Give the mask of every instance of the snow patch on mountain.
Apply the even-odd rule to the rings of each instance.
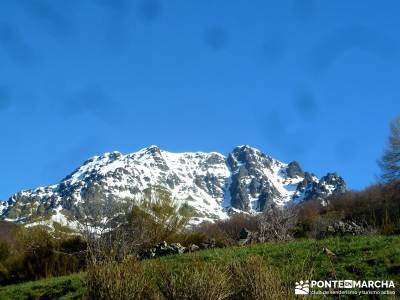
[[[71,227],[77,226],[76,220],[82,215],[82,206],[88,199],[97,198],[107,201],[136,201],[142,197],[144,193],[160,189],[169,193],[173,199],[181,205],[187,205],[194,210],[193,224],[227,218],[231,212],[257,213],[273,205],[283,206],[288,204],[317,198],[322,199],[333,193],[345,191],[346,187],[342,178],[331,172],[319,179],[314,175],[302,170],[297,162],[283,163],[250,146],[244,145],[235,148],[227,157],[217,152],[198,152],[174,153],[162,150],[156,146],[151,146],[129,154],[123,154],[116,151],[92,157],[58,184],[22,191],[14,195],[0,206],[1,218],[24,224],[32,224],[38,222],[57,222]]]

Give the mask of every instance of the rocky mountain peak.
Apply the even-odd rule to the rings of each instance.
[[[234,148],[232,152],[228,156],[227,161],[230,168],[234,170],[240,167],[247,168],[245,169],[250,170],[256,167],[269,167],[273,161],[273,159],[260,151],[260,150],[253,148],[247,145],[241,145],[243,146],[238,146]]]
[[[298,162],[297,161],[293,161],[289,163],[287,169],[287,176],[291,178],[301,177],[305,177],[305,174],[301,168]]]
[[[139,151],[139,152],[143,152],[147,154],[156,155],[156,156],[161,155],[161,149],[156,145],[152,145],[150,146],[145,148]]]
[[[192,223],[228,218],[231,213],[238,212],[256,213],[272,205],[284,206],[294,202],[305,201],[311,199],[323,199],[331,194],[346,191],[345,181],[335,173],[329,173],[319,179],[311,173],[303,171],[299,163],[294,161],[288,164],[283,163],[248,145],[243,145],[234,148],[226,157],[218,152],[205,153],[201,152],[172,153],[161,149],[157,146],[151,146],[130,154],[123,154],[116,151],[93,157],[88,160],[59,183],[45,187],[19,192],[12,196],[0,208],[1,218],[20,223],[51,222],[65,223],[70,226],[77,223],[82,211],[82,204],[89,199],[95,198],[106,201],[132,201],[153,190],[162,190],[169,193],[174,200],[193,209],[194,215]]]

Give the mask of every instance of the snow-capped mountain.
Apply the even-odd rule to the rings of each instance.
[[[190,206],[194,212],[193,223],[226,218],[235,211],[258,212],[273,204],[280,206],[315,198],[323,199],[333,193],[343,192],[347,189],[344,180],[334,173],[329,173],[320,179],[310,173],[303,171],[297,162],[286,164],[274,159],[258,150],[248,146],[237,146],[227,157],[216,152],[206,153],[201,152],[191,153],[173,153],[162,150],[156,146],[151,146],[137,152],[125,155],[118,152],[107,153],[90,159],[63,180],[59,184],[18,192],[0,206],[1,219],[28,224],[36,222],[56,222],[71,226],[81,216],[82,204],[90,198],[96,197],[105,201],[133,201],[144,194],[157,190],[167,191],[178,203]]]

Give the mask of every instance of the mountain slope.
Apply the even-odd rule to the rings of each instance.
[[[28,224],[41,221],[62,223],[74,227],[83,213],[82,206],[87,200],[95,198],[104,201],[133,201],[141,198],[144,194],[151,195],[157,190],[167,191],[178,202],[192,207],[195,213],[192,223],[196,223],[206,220],[224,219],[231,213],[236,211],[255,212],[261,211],[270,205],[283,205],[315,198],[323,199],[330,194],[345,191],[346,187],[344,180],[332,172],[319,179],[311,173],[303,171],[297,162],[286,164],[274,159],[258,150],[247,146],[238,146],[226,157],[216,152],[206,153],[173,153],[162,150],[156,146],[151,146],[137,152],[125,155],[118,152],[109,153],[91,158],[58,184],[20,192],[14,195],[0,207],[1,218],[15,222]]]

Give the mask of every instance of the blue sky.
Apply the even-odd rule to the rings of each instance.
[[[5,199],[16,191],[57,182],[91,156],[109,151],[132,152],[154,143],[169,151],[218,151],[226,154],[239,144],[249,144],[282,161],[298,160],[304,169],[323,175],[328,171],[336,171],[345,178],[350,188],[360,189],[374,182],[378,170],[375,162],[381,155],[387,139],[389,121],[400,112],[400,33],[400,1],[330,1],[296,0],[287,1],[243,0],[139,0],[92,0],[78,1],[23,0],[0,2],[0,199]]]

